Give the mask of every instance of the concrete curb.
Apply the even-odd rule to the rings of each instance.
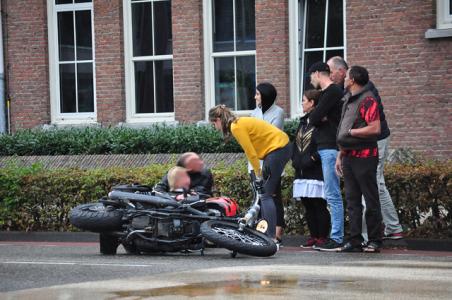
[[[21,241],[44,242],[98,242],[98,234],[89,232],[28,232],[6,231],[0,231],[0,241]],[[434,239],[407,239],[395,240],[385,240],[382,247],[393,249],[392,248],[413,250],[436,251],[452,251],[452,239],[446,239],[442,240]],[[297,247],[303,243],[306,239],[306,237],[299,235],[286,235],[283,240],[283,245],[291,247]]]

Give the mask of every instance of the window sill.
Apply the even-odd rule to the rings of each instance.
[[[57,123],[45,124],[40,127],[44,130],[60,129],[73,128],[77,128],[96,127],[101,127],[101,124],[96,122],[71,122],[63,123],[59,122],[61,123]]]
[[[179,122],[174,120],[172,121],[162,121],[144,122],[146,121],[138,122],[130,122],[126,123],[122,122],[117,124],[117,127],[129,128],[134,129],[141,129],[155,126],[156,125],[174,126],[178,126]]]
[[[142,124],[163,123],[172,123],[176,121],[174,113],[168,113],[170,114],[163,113],[161,114],[149,114],[137,115],[126,118],[125,122],[120,123],[123,124],[135,124],[139,125]]]
[[[452,37],[452,28],[448,29],[428,29],[425,33],[425,38],[428,39],[443,38]]]

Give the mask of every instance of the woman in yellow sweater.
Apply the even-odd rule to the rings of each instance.
[[[214,125],[217,130],[221,131],[226,142],[234,137],[243,149],[255,172],[256,176],[264,179],[264,187],[265,193],[261,200],[261,212],[262,218],[268,222],[267,234],[274,238],[276,227],[276,210],[273,197],[285,166],[292,155],[292,151],[287,134],[281,130],[265,121],[256,118],[248,117],[237,117],[224,105],[218,105],[209,110],[209,121]],[[259,160],[263,160],[263,166],[261,170]]]

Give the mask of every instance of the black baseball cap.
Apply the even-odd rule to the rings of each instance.
[[[318,71],[319,72],[325,72],[330,73],[330,69],[328,65],[329,64],[327,64],[323,62],[319,61],[320,62],[317,62],[312,65],[311,66],[308,71],[309,74],[311,74]]]

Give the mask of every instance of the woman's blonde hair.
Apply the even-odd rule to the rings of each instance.
[[[209,121],[211,122],[215,122],[218,117],[221,121],[222,129],[223,136],[225,141],[229,141],[229,140],[231,136],[231,124],[237,120],[237,118],[232,112],[226,105],[221,104],[214,107],[209,110]]]
[[[185,168],[177,166],[175,166],[168,171],[167,177],[170,189],[170,191],[173,191],[181,187],[175,187],[178,178],[181,174],[186,173],[187,173],[187,170]]]

